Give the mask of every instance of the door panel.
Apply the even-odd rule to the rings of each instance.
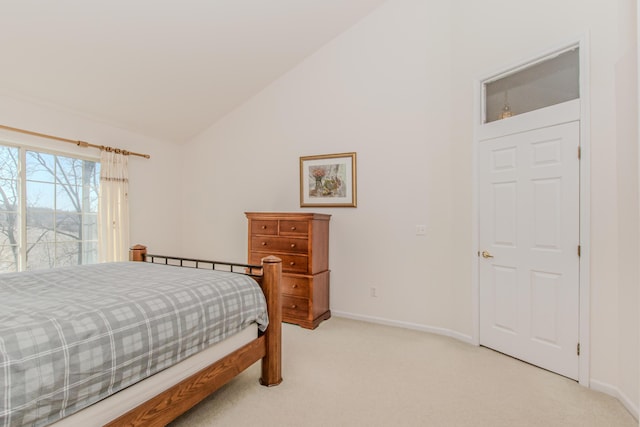
[[[487,251],[486,256],[481,256],[479,264],[480,326],[480,344],[577,380],[579,364],[576,349],[579,333],[579,260],[577,252],[579,241],[579,160],[577,154],[579,143],[579,121],[481,141],[479,149],[479,174],[480,252]]]
[[[516,182],[504,182],[493,185],[494,211],[494,235],[493,240],[494,244],[511,247],[515,247],[516,243],[517,207],[517,186]]]
[[[518,308],[516,287],[512,284],[517,282],[517,271],[515,268],[493,265],[494,294],[493,297],[495,302],[494,307],[494,327],[498,328],[507,333],[517,333],[518,325]]]

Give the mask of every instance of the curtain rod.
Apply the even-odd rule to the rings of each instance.
[[[0,125],[0,129],[2,129],[45,138],[71,143],[81,147],[88,147],[97,148],[103,151],[111,151],[125,155],[132,155],[141,157],[149,159],[151,155],[138,153],[102,145],[97,145],[93,144],[83,141],[78,140],[74,140],[41,133],[26,130],[7,126],[4,125]]]

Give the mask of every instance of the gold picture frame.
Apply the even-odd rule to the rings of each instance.
[[[347,153],[319,155],[300,157],[300,207],[357,207],[356,186],[356,152]]]

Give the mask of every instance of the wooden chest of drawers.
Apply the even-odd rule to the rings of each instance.
[[[245,212],[248,219],[248,263],[258,265],[263,257],[273,255],[282,259],[283,276],[282,281],[283,321],[312,329],[316,328],[321,321],[330,318],[329,297],[329,273],[328,256],[330,215],[313,213],[295,213]]]

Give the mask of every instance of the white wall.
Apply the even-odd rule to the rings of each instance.
[[[185,159],[185,183],[183,229],[184,254],[246,260],[246,211],[299,211],[299,156],[354,151],[358,153],[358,208],[312,209],[332,214],[330,254],[331,276],[331,307],[334,312],[452,334],[465,340],[473,336],[472,278],[472,201],[473,79],[579,36],[589,36],[591,49],[591,266],[591,384],[620,397],[637,412],[638,400],[638,314],[637,297],[637,241],[626,236],[638,231],[637,164],[634,114],[636,89],[632,57],[635,8],[633,0],[613,2],[555,1],[391,0],[188,144]],[[427,224],[427,237],[415,236],[415,224]],[[368,296],[371,286],[378,287],[378,298]]]
[[[619,245],[618,268],[619,285],[618,312],[619,337],[618,348],[618,372],[620,397],[635,404],[635,415],[638,416],[639,400],[638,379],[640,375],[640,349],[639,340],[640,327],[639,301],[640,267],[638,261],[640,257],[640,249],[638,245],[640,209],[638,195],[638,180],[632,177],[638,176],[638,109],[637,86],[638,78],[637,59],[636,22],[635,13],[620,20],[619,43],[621,47],[620,56],[615,66],[616,121],[617,135],[616,143],[617,157],[616,161],[618,198],[618,225]],[[628,90],[634,86],[636,91]]]
[[[362,23],[322,49],[245,105],[218,123],[187,146],[185,182],[197,186],[184,198],[184,205],[194,208],[184,220],[185,252],[220,257],[230,254],[236,259],[246,260],[246,221],[243,211],[299,211],[299,156],[356,151],[357,155],[358,187],[358,208],[304,209],[332,214],[330,250],[332,311],[445,328],[451,321],[449,315],[452,260],[450,255],[451,197],[448,181],[450,158],[450,89],[449,9],[445,2],[423,1],[393,1],[386,4]],[[416,224],[427,224],[427,237],[416,237]],[[368,289],[373,286],[377,287],[379,298],[370,298]]]
[[[174,253],[180,245],[182,208],[180,204],[181,177],[180,171],[182,151],[175,145],[134,134],[115,127],[72,112],[6,96],[0,96],[0,124],[13,127],[75,140],[82,140],[98,145],[112,146],[150,155],[150,160],[134,156],[129,160],[130,178],[129,192],[130,196],[131,244],[142,243],[155,253]],[[1,130],[0,135],[0,142],[4,141],[44,148],[60,152],[99,159],[100,151],[92,148],[81,148],[67,143]]]

